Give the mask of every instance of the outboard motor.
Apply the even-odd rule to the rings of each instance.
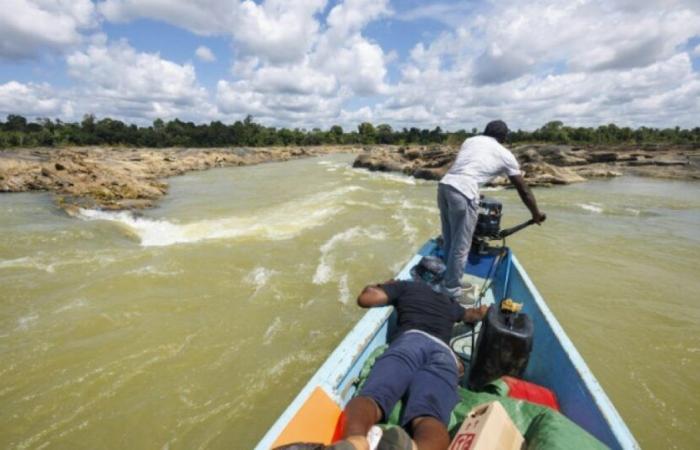
[[[478,218],[474,234],[475,237],[498,239],[500,230],[500,223],[502,215],[502,203],[499,201],[492,198],[485,197],[481,197],[478,212]]]
[[[485,254],[490,240],[500,239],[500,225],[502,214],[502,203],[495,199],[481,196],[478,211],[478,217],[472,239],[472,247],[480,254]]]

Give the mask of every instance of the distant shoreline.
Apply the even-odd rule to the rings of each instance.
[[[220,167],[240,166],[340,153],[358,154],[353,165],[375,171],[398,172],[418,178],[439,179],[453,161],[457,148],[443,145],[400,147],[373,145],[369,146],[328,146],[237,148],[168,148],[164,149],[105,147],[29,148],[0,150],[0,192],[48,191],[53,193],[56,203],[68,213],[73,214],[80,208],[112,210],[127,210],[151,208],[167,193],[168,185],[165,179],[188,172]],[[611,177],[626,174],[667,179],[700,180],[700,148],[666,145],[648,148],[598,146],[582,147],[548,144],[530,144],[513,147],[512,151],[520,162],[528,183],[534,186],[548,186],[575,183],[598,177]],[[506,179],[496,179],[493,185],[507,185]]]

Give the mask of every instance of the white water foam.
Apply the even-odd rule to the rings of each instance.
[[[77,299],[67,304],[56,309],[53,313],[55,314],[59,314],[68,311],[81,308],[82,308],[88,305],[86,300],[81,298],[82,299]]]
[[[592,203],[582,203],[576,205],[583,209],[585,209],[584,210],[599,214],[603,213],[604,210],[600,204]]]
[[[163,277],[170,277],[178,275],[182,273],[182,270],[175,270],[171,271],[160,269],[152,265],[147,265],[142,267],[128,271],[127,274],[131,274],[142,277],[148,276]]]
[[[249,273],[244,277],[244,281],[254,286],[255,290],[254,294],[257,294],[268,282],[277,272],[271,269],[268,269],[264,267],[256,267]]]
[[[45,264],[40,262],[33,258],[27,257],[23,257],[9,260],[0,261],[0,269],[8,268],[26,268],[44,271],[48,273],[55,273],[55,263]]]
[[[382,230],[377,227],[372,227],[365,229],[358,227],[354,227],[346,230],[333,236],[320,247],[321,257],[315,273],[311,281],[316,285],[324,284],[330,281],[334,273],[333,264],[332,252],[340,243],[347,242],[363,238],[375,240],[384,240],[387,236]]]
[[[137,217],[128,212],[111,212],[81,209],[78,216],[84,220],[104,220],[118,223],[139,238],[142,246],[165,246],[181,243],[191,243],[211,239],[253,238],[267,240],[281,240],[293,238],[306,230],[322,225],[342,210],[342,199],[349,193],[363,189],[358,186],[350,185],[327,192],[320,193],[246,215],[213,220],[207,220],[184,224],[174,223],[170,221]]]
[[[348,274],[346,273],[341,276],[339,280],[339,301],[343,304],[347,305],[351,299],[351,295],[348,283]]]
[[[27,330],[32,324],[36,322],[39,317],[37,314],[31,314],[26,316],[20,317],[17,321],[17,330]]]
[[[351,200],[349,199],[344,202],[345,205],[350,206],[362,207],[362,208],[378,210],[384,210],[385,208],[375,203],[366,202],[362,201]]]
[[[423,211],[436,216],[439,214],[439,210],[436,206],[431,206],[416,204],[406,199],[403,199],[400,204],[400,208],[403,209]]]
[[[282,321],[280,317],[276,317],[271,324],[267,329],[263,337],[263,345],[269,345],[274,337],[279,331],[282,325]]]
[[[400,213],[396,213],[391,216],[395,220],[401,225],[402,229],[402,234],[407,237],[409,241],[413,243],[416,237],[417,232],[417,228],[412,225],[408,217]]]
[[[353,169],[369,178],[398,183],[412,185],[425,182],[425,180],[420,180],[420,181],[413,177],[397,173],[390,172],[372,171],[363,168]]]
[[[319,164],[318,165],[324,166],[327,172],[335,172],[339,170],[348,169],[346,168],[351,167],[346,163],[340,163],[329,161],[321,161],[317,163]]]

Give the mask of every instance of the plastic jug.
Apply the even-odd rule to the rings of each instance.
[[[472,356],[468,384],[469,388],[473,390],[479,390],[488,383],[505,375],[509,375],[520,378],[527,366],[533,343],[533,333],[534,329],[531,318],[524,313],[505,312],[495,306],[490,308],[482,323],[482,327],[477,340],[475,355]]]

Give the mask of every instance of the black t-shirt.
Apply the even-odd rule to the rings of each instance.
[[[462,320],[466,311],[459,303],[445,295],[435,292],[428,284],[421,281],[397,281],[379,286],[386,292],[390,304],[396,307],[398,315],[398,334],[412,329],[420,330],[438,338],[448,344],[454,323]]]

